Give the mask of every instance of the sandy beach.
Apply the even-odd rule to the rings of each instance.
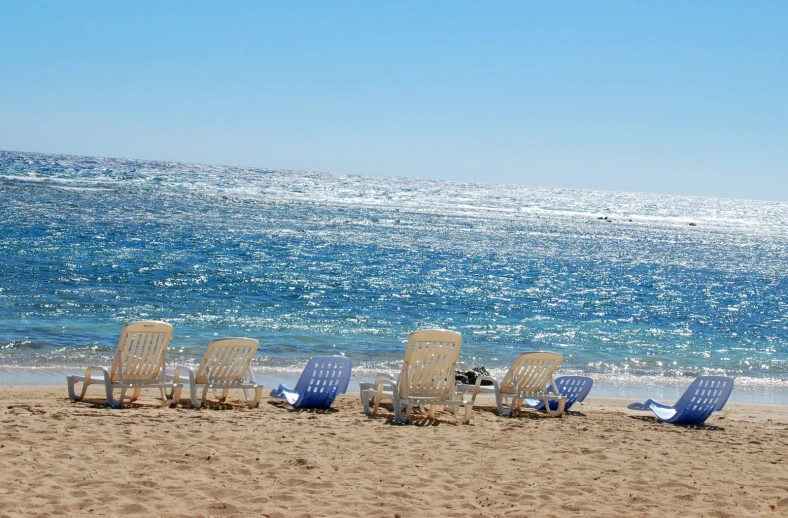
[[[99,399],[77,403],[67,400],[65,387],[3,387],[0,391],[0,516],[116,516],[120,515],[312,517],[319,516],[381,517],[544,516],[788,516],[788,407],[730,404],[701,427],[674,426],[625,409],[627,401],[590,398],[562,418],[549,418],[530,411],[517,418],[500,418],[490,404],[476,407],[471,425],[459,425],[448,412],[439,414],[437,419],[404,426],[392,424],[390,411],[373,420],[363,415],[357,393],[340,397],[330,412],[297,411],[266,398],[258,409],[248,409],[239,399],[201,409],[160,407],[151,390],[138,403],[117,411],[104,407]]]

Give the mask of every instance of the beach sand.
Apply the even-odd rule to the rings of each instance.
[[[64,387],[0,387],[0,516],[121,516],[125,515],[309,517],[322,516],[372,517],[555,516],[788,516],[788,407],[730,404],[699,428],[658,423],[650,416],[625,409],[628,401],[590,398],[562,418],[549,418],[530,411],[517,418],[500,418],[491,405],[477,407],[470,425],[458,425],[451,414],[441,413],[436,421],[419,421],[414,425],[392,425],[390,411],[371,419],[363,415],[357,393],[341,396],[329,412],[297,411],[265,398],[259,409],[248,409],[239,399],[200,410],[160,407],[151,390],[137,403],[119,411],[89,402],[69,402]],[[100,403],[101,388],[91,393]]]

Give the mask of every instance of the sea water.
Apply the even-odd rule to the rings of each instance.
[[[532,187],[10,152],[0,152],[0,381],[43,380],[49,372],[62,384],[62,373],[110,363],[123,324],[139,319],[165,320],[175,326],[167,363],[197,364],[211,338],[248,335],[261,341],[254,367],[262,376],[296,374],[311,355],[340,354],[351,358],[357,378],[399,369],[408,333],[423,328],[448,328],[462,333],[461,368],[481,366],[500,376],[521,351],[552,350],[565,356],[560,372],[586,374],[623,396],[644,385],[686,386],[693,376],[706,373],[734,375],[738,392],[750,390],[759,401],[773,402],[788,386],[788,203]]]

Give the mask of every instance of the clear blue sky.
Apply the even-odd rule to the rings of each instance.
[[[0,0],[0,149],[458,180],[788,201],[788,2],[648,2],[632,1],[610,2],[358,2],[40,1]]]

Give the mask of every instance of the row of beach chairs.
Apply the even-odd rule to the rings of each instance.
[[[477,396],[482,393],[494,394],[498,413],[509,417],[525,407],[544,411],[550,416],[560,416],[576,402],[584,401],[593,384],[593,379],[583,376],[553,377],[562,360],[562,355],[549,352],[534,352],[520,354],[502,380],[480,375],[473,384],[455,384],[455,376],[462,340],[461,334],[452,331],[433,329],[414,332],[409,338],[402,370],[398,378],[379,373],[372,383],[359,383],[363,411],[370,416],[375,416],[382,401],[391,400],[396,420],[403,423],[409,422],[414,408],[423,411],[431,418],[440,409],[451,410],[460,422],[469,423]],[[89,384],[104,384],[108,405],[117,407],[138,398],[142,389],[159,389],[163,400],[172,405],[178,404],[184,385],[189,387],[192,407],[202,407],[210,390],[222,402],[232,389],[241,389],[248,407],[258,407],[264,387],[255,381],[250,365],[258,346],[258,341],[250,338],[223,338],[212,340],[198,368],[177,365],[172,376],[165,373],[164,356],[174,328],[165,322],[148,321],[129,324],[123,329],[112,367],[88,367],[84,376],[67,376],[69,397],[77,401],[84,398]],[[284,399],[295,407],[328,408],[339,394],[346,392],[351,373],[351,360],[338,356],[320,356],[310,359],[294,389],[281,385],[270,393],[272,397]],[[725,376],[699,376],[675,405],[666,405],[653,400],[629,405],[630,409],[651,411],[662,421],[677,423],[702,423],[715,411],[721,410],[731,393],[734,380]],[[77,396],[76,387],[81,383],[81,393]]]
[[[210,343],[200,364],[196,369],[183,365],[177,365],[172,375],[166,375],[164,359],[173,331],[173,325],[155,320],[130,323],[123,329],[111,368],[88,366],[84,376],[67,375],[69,397],[76,401],[83,400],[91,383],[104,385],[108,405],[119,409],[126,402],[138,400],[142,389],[159,389],[163,401],[175,406],[179,402],[184,386],[188,386],[192,407],[202,407],[210,390],[219,402],[225,402],[230,390],[241,390],[247,405],[251,408],[257,407],[262,397],[263,385],[257,383],[250,365],[259,345],[257,340],[249,338],[219,338]],[[294,390],[281,384],[270,396],[286,399],[291,405],[318,408],[330,406],[337,394],[345,392],[350,379],[351,363],[349,359],[337,356],[311,358]],[[78,384],[82,389],[77,395]],[[114,396],[119,390],[119,397]]]

